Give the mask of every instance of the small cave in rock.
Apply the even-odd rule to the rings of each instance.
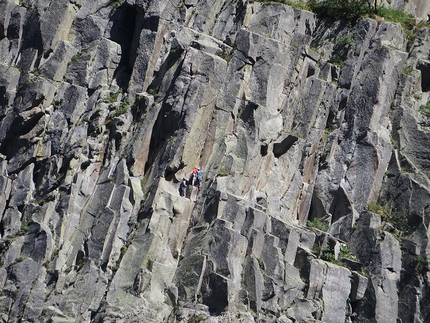
[[[320,199],[316,196],[315,191],[312,197],[311,204],[308,217],[309,220],[312,221],[317,218],[319,219],[324,218],[327,214],[327,213]]]
[[[49,160],[48,162],[44,161],[45,162],[36,162],[35,165],[33,172],[33,179],[35,186],[38,190],[36,191],[35,196],[38,198],[45,197],[44,195],[48,194],[49,192],[47,190],[51,183],[51,182],[46,180],[46,176],[49,174],[51,166]]]
[[[299,248],[297,251],[294,263],[294,267],[296,267],[299,271],[300,278],[301,278],[303,282],[307,282],[305,288],[304,293],[306,294],[307,293],[310,271],[311,266],[310,264],[309,257],[309,253],[303,249]]]
[[[19,63],[20,67],[23,71],[29,71],[31,66],[33,65],[36,70],[39,66],[39,64],[42,57],[41,53],[43,53],[43,43],[40,25],[41,19],[39,12],[36,8],[31,8],[27,11],[26,20],[23,26],[21,46],[22,56]],[[37,57],[33,64],[34,54],[36,52],[38,53]],[[16,39],[20,37],[18,36]]]
[[[315,75],[316,71],[316,68],[312,65],[308,65],[307,71],[307,75],[306,78],[308,78],[314,75]]]
[[[333,200],[330,206],[330,212],[332,216],[332,223],[336,222],[337,220],[346,215],[351,213],[352,211],[350,202],[344,191],[340,186],[337,191],[333,193]]]
[[[240,112],[239,113],[239,117],[246,127],[250,129],[255,129],[254,111],[258,108],[257,104],[247,100],[243,99],[242,98],[243,103],[242,103]]]
[[[117,83],[121,88],[126,89],[128,85],[132,73],[133,61],[131,58],[132,52],[132,45],[135,32],[136,18],[137,13],[136,10],[125,2],[121,6],[116,9],[111,18],[112,23],[112,27],[110,31],[110,39],[120,45],[122,54],[120,63],[115,72],[115,76]]]
[[[167,181],[171,181],[178,182],[174,180],[176,180],[176,179],[175,175],[177,172],[185,167],[185,165],[183,161],[181,161],[179,165],[172,166],[170,165],[166,167],[164,174],[164,176]],[[178,180],[180,181],[181,179],[179,178]]]
[[[260,153],[263,157],[267,155],[268,151],[268,145],[266,144],[262,145],[261,145],[260,149]]]
[[[6,88],[5,86],[0,86],[0,107],[5,109],[8,103],[8,98],[6,97],[7,93]]]
[[[332,111],[329,111],[329,112],[326,123],[326,130],[327,128],[330,132],[331,131],[335,128],[336,124],[336,117]]]
[[[275,157],[278,158],[280,157],[288,151],[298,139],[297,137],[292,135],[288,135],[288,136],[284,138],[281,142],[278,142],[273,145],[273,152]]]
[[[76,256],[75,263],[75,264],[78,268],[78,269],[82,268],[85,261],[86,260],[84,252],[81,250],[79,250]]]
[[[429,92],[430,90],[430,63],[422,61],[417,64],[417,69],[420,70],[421,74],[421,84],[422,92]]]
[[[58,270],[54,270],[47,273],[47,281],[46,285],[47,287],[54,286],[57,282],[59,277],[59,273]]]
[[[204,288],[202,288],[203,298],[203,303],[209,307],[209,311],[211,315],[220,315],[224,312],[228,305],[228,288],[226,278],[225,278],[213,272],[208,275],[206,283]]]

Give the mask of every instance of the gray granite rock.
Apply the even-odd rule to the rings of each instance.
[[[427,287],[429,250],[428,235],[430,183],[428,135],[430,123],[426,105],[430,99],[429,28],[421,28],[412,47],[399,24],[366,18],[350,23],[332,20],[282,4],[235,0],[210,2],[201,0],[9,1],[0,2],[0,321],[9,322],[245,322],[425,322],[430,312]],[[425,18],[427,2],[416,0],[409,3],[396,1],[386,5]],[[200,186],[189,185],[180,195],[180,181],[189,180],[195,166],[203,170]]]

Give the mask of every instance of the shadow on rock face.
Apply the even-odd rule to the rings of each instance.
[[[131,76],[134,59],[133,59],[131,54],[136,51],[132,46],[136,30],[135,29],[137,12],[133,7],[129,6],[125,3],[118,8],[117,8],[111,18],[112,23],[112,27],[110,31],[110,39],[115,42],[121,45],[121,60],[119,65],[115,72],[115,76],[117,83],[121,88],[126,89],[128,85]]]
[[[225,310],[228,305],[228,298],[227,279],[215,273],[210,273],[207,278],[207,282],[206,287],[203,291],[203,303],[209,307],[209,310],[212,315],[219,315]]]

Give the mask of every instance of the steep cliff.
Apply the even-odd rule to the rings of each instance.
[[[286,5],[237,0],[38,0],[0,0],[0,266],[0,322],[340,322],[430,322],[430,309],[428,228],[430,219],[430,29],[422,27],[411,45],[399,24],[367,18],[354,22],[334,21]],[[189,185],[185,197],[179,194],[180,183],[197,165],[203,169],[202,189]],[[429,1],[396,2],[390,5],[410,12],[425,19]]]

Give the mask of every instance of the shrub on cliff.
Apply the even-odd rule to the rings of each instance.
[[[419,112],[425,116],[428,117],[430,117],[430,102],[426,103],[425,105],[421,105],[419,109]]]
[[[321,221],[320,219],[316,218],[312,220],[313,221],[309,220],[307,221],[307,225],[308,227],[312,227],[318,229],[322,231],[327,232],[329,228],[327,224]]]
[[[310,0],[309,3],[311,10],[316,13],[338,19],[355,20],[363,16],[372,12],[373,10],[372,8],[366,0],[326,0],[324,1]]]

